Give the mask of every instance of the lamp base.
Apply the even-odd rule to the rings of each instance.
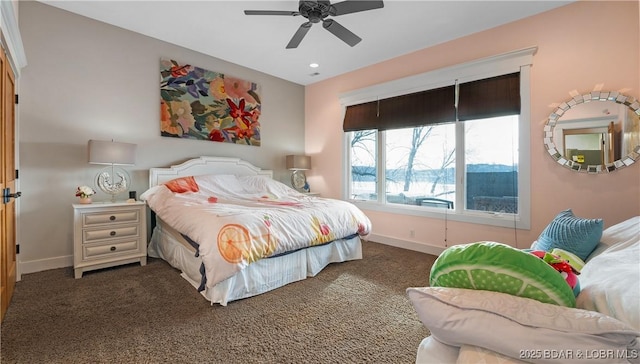
[[[307,182],[305,173],[301,170],[294,170],[291,177],[291,183],[293,188],[300,192],[309,192],[309,186]]]
[[[95,183],[98,189],[111,196],[111,202],[116,202],[116,195],[126,191],[130,184],[131,179],[126,171],[117,167],[111,166],[103,169],[96,175]]]

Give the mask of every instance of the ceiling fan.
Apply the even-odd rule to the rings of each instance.
[[[347,0],[337,3],[331,4],[329,0],[300,0],[299,3],[298,11],[260,10],[244,10],[245,15],[275,15],[296,16],[300,15],[309,20],[300,26],[287,45],[286,49],[297,48],[313,24],[322,22],[324,28],[352,47],[359,43],[362,39],[333,19],[325,19],[329,16],[338,16],[358,12],[376,9],[384,7],[383,1],[373,1]]]

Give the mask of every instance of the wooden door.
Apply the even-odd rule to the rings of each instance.
[[[0,187],[4,193],[0,205],[0,250],[2,251],[0,265],[1,286],[0,291],[0,322],[4,317],[13,294],[17,275],[16,242],[16,209],[15,198],[9,195],[20,196],[16,191],[15,144],[15,81],[13,72],[8,62],[6,54],[2,51],[0,57],[0,103],[0,118],[1,122],[0,129],[2,133],[0,140]]]

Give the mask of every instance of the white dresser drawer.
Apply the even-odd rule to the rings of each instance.
[[[83,250],[83,259],[101,258],[106,256],[124,254],[137,251],[139,246],[137,239],[132,241],[125,241],[112,244],[97,245],[93,246],[89,245],[85,246]]]
[[[115,223],[138,222],[140,218],[138,210],[132,210],[130,211],[115,211],[108,213],[91,213],[83,214],[83,227],[89,227],[95,225],[110,223]]]
[[[83,230],[83,244],[91,243],[102,240],[107,239],[129,237],[137,237],[139,234],[139,225],[135,225],[131,226],[117,226],[111,227],[107,229],[93,230]]]

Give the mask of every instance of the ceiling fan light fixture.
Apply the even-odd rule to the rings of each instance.
[[[317,63],[313,63],[309,64],[309,67],[314,68],[318,68],[319,66],[319,64]]]
[[[329,0],[300,0],[299,3],[298,11],[251,10],[244,10],[245,15],[275,15],[296,16],[300,15],[307,19],[296,31],[286,47],[288,49],[297,48],[313,24],[323,22],[323,27],[347,44],[352,47],[359,43],[362,39],[334,20],[325,18],[332,16],[337,16],[381,8],[385,7],[383,1],[346,0],[332,4]]]

